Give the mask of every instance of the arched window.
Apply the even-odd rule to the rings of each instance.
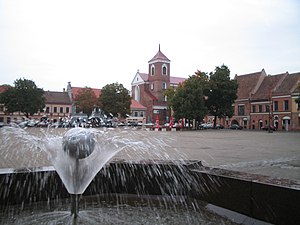
[[[167,89],[167,85],[166,82],[163,82],[162,84],[162,88],[163,90]]]
[[[154,76],[155,74],[155,67],[152,63],[151,68],[151,75]]]
[[[162,75],[167,75],[167,66],[168,65],[164,64],[162,66]]]
[[[134,95],[135,98],[134,99],[139,102],[140,100],[140,89],[138,85],[136,86],[135,87],[135,97]]]

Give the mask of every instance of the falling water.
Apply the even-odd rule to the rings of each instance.
[[[132,160],[145,165],[152,164],[151,170],[148,166],[142,167],[142,172],[138,164],[132,163],[128,172],[135,176],[138,171],[144,174],[143,181],[134,180],[135,190],[138,197],[149,196],[146,190],[146,185],[150,185],[151,178],[158,177],[156,181],[159,185],[160,189],[158,194],[163,195],[156,205],[152,199],[147,197],[146,204],[140,206],[135,199],[135,204],[129,204],[127,197],[115,194],[113,204],[105,204],[96,197],[97,201],[89,202],[85,200],[79,215],[79,219],[75,224],[148,224],[152,223],[159,224],[181,224],[185,222],[189,224],[206,224],[210,221],[221,223],[232,224],[225,219],[212,216],[210,212],[205,212],[198,202],[188,202],[184,196],[188,190],[192,189],[194,178],[183,170],[187,169],[181,165],[185,157],[174,149],[173,156],[165,151],[172,139],[149,138],[147,132],[112,129],[91,129],[75,128],[70,130],[58,129],[30,129],[26,130],[17,128],[5,127],[0,130],[0,157],[11,161],[12,169],[29,170],[33,167],[54,166],[69,193],[82,195],[97,173],[115,156],[115,159],[126,158],[127,162]],[[70,204],[60,201],[53,205],[49,199],[46,209],[39,209],[40,205],[34,208],[34,203],[30,205],[34,210],[21,207],[21,211],[15,212],[7,220],[11,224],[74,224],[68,208]],[[69,133],[81,134],[85,136],[91,134],[94,142],[93,150],[87,155],[76,160],[63,148],[64,136]],[[130,177],[124,170],[116,168],[115,176],[103,171],[104,176],[111,179],[114,188],[125,185]],[[167,161],[177,165],[176,169],[165,170],[166,164],[162,163]],[[10,190],[1,190],[0,195],[3,195]],[[13,165],[13,160],[20,163]],[[205,186],[198,189],[205,191]],[[176,154],[177,161],[172,160]],[[177,216],[180,211],[181,219]],[[182,206],[176,208],[174,204]],[[78,170],[75,175],[74,168]]]

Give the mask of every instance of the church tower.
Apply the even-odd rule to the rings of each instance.
[[[164,93],[166,90],[170,85],[170,60],[162,53],[160,49],[160,45],[159,44],[159,49],[155,56],[149,61],[148,60],[149,65],[148,76],[149,86],[149,90],[151,94],[155,96],[157,100],[157,103],[160,104],[164,105],[165,99]]]
[[[160,49],[160,44],[159,49],[155,56],[148,62],[149,66],[148,73],[148,88],[149,93],[152,97],[152,105],[148,113],[150,120],[155,121],[159,119],[160,124],[163,124],[168,121],[169,115],[167,104],[167,100],[165,96],[165,92],[170,86],[170,60],[162,53]]]

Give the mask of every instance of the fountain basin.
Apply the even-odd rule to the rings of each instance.
[[[118,195],[122,194],[140,196],[157,196],[168,197],[175,199],[182,196],[186,198],[204,201],[211,204],[239,213],[247,217],[270,223],[279,224],[300,224],[299,206],[300,198],[300,190],[299,183],[285,180],[273,180],[267,177],[257,176],[218,169],[203,167],[201,162],[193,161],[182,161],[178,162],[162,161],[149,161],[129,162],[122,160],[111,162],[107,165],[98,173],[84,193],[83,197],[98,195]],[[10,171],[8,170],[0,172],[0,203],[1,211],[7,211],[14,205],[28,205],[49,202],[49,204],[60,204],[64,201],[69,201],[69,195],[57,174],[55,170],[50,168],[39,168],[23,171]]]

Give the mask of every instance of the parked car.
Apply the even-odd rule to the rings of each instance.
[[[216,124],[215,128],[213,129],[223,129],[225,127],[221,124]]]
[[[202,123],[204,124],[200,124],[199,127],[201,129],[212,129],[213,128],[213,124],[209,123]]]
[[[263,130],[268,131],[269,129],[269,125],[267,125],[260,128]],[[275,131],[276,129],[277,128],[271,125],[270,126],[270,130]]]
[[[243,127],[237,124],[233,124],[228,128],[236,130],[241,130],[242,128]]]

